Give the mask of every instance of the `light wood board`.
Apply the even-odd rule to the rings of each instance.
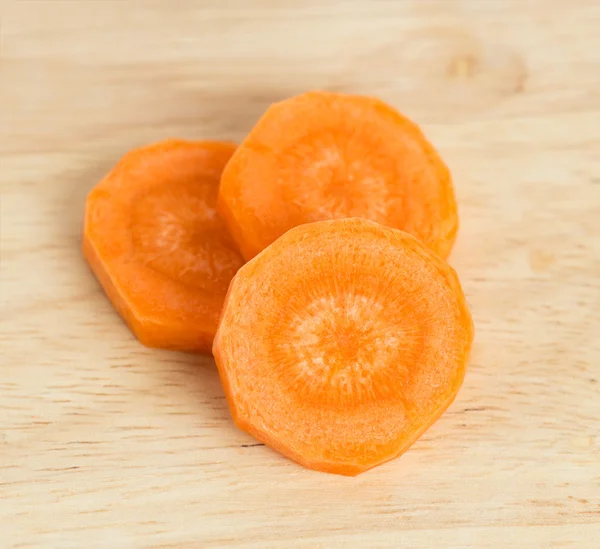
[[[0,0],[0,167],[1,189],[0,341],[0,548],[55,549],[338,548],[450,549],[551,548],[598,549],[600,540],[600,4],[594,0],[245,0],[92,0],[66,1]],[[241,139],[270,102],[312,88],[376,94],[419,122],[451,166],[456,183],[463,226],[451,261],[461,275],[478,329],[471,366],[460,396],[445,415],[400,459],[353,479],[311,472],[259,445],[232,425],[212,359],[144,349],[130,336],[81,258],[79,245],[85,194],[121,155],[132,147],[169,137]]]

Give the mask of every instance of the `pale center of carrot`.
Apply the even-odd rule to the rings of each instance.
[[[369,296],[350,293],[336,296],[325,296],[314,300],[296,314],[286,338],[281,344],[290,360],[290,377],[295,388],[316,398],[340,400],[357,403],[384,395],[397,386],[398,380],[386,379],[395,377],[402,367],[398,360],[399,350],[407,344],[396,325],[387,323],[383,313],[383,307],[379,301]]]
[[[132,236],[136,253],[149,267],[170,278],[196,288],[224,294],[232,277],[241,265],[242,261],[214,206],[217,198],[210,195],[212,191],[199,183],[192,191],[188,186],[174,184],[166,189],[162,187],[140,198],[135,206],[132,222]]]
[[[380,155],[376,148],[371,149],[353,140],[334,140],[327,134],[309,145],[301,143],[287,156],[280,160],[282,172],[287,175],[282,180],[285,188],[286,199],[298,208],[303,221],[316,221],[349,217],[364,217],[383,223],[387,221],[389,212],[390,194],[395,186],[395,165],[384,155]],[[294,166],[287,166],[288,158],[294,159]]]

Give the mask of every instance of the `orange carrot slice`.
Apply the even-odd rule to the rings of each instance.
[[[458,227],[457,207],[450,173],[437,153],[416,125],[386,104],[374,98],[324,92],[310,92],[272,105],[258,122],[234,154],[223,173],[219,195],[219,207],[244,257],[250,259],[288,230],[303,223],[347,217],[362,217],[408,232],[422,241],[442,257],[447,257],[453,245]]]
[[[216,210],[218,183],[223,168],[235,150],[235,144],[219,142],[193,142],[171,140],[130,151],[104,179],[91,191],[87,199],[82,251],[109,298],[139,340],[147,346],[209,353],[229,283],[243,261]]]
[[[313,223],[294,228],[240,269],[230,285],[213,351],[234,421],[241,428],[284,455],[312,469],[353,476],[401,455],[443,412],[454,399],[463,380],[474,330],[463,292],[454,270],[416,239],[406,233],[367,220],[354,218]]]

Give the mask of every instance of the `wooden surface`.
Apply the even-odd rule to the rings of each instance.
[[[0,408],[0,548],[128,548],[138,549],[238,547],[244,549],[295,548],[557,548],[598,549],[600,540],[600,6],[596,0],[414,0],[202,0],[0,1],[1,291]],[[233,427],[212,360],[143,349],[121,323],[83,261],[79,249],[84,195],[128,148],[170,136],[240,139],[270,102],[313,87],[372,93],[386,99],[420,122],[454,171],[463,225],[452,261],[462,278],[478,327],[472,364],[459,398],[437,424],[400,459],[353,479],[311,472],[285,460]]]

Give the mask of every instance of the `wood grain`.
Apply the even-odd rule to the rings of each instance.
[[[62,1],[0,0],[0,176],[1,190],[0,347],[0,548],[115,548],[119,549],[274,548],[598,548],[600,541],[600,7],[596,0],[254,0],[102,0]],[[212,360],[148,350],[137,344],[112,309],[82,259],[79,248],[84,195],[128,148],[168,137],[241,139],[269,102],[311,88],[373,93],[387,100],[421,123],[453,169],[461,207],[462,228],[452,261],[462,278],[477,324],[477,338],[471,367],[459,398],[438,423],[399,460],[352,479],[309,472],[273,453],[233,427]]]

